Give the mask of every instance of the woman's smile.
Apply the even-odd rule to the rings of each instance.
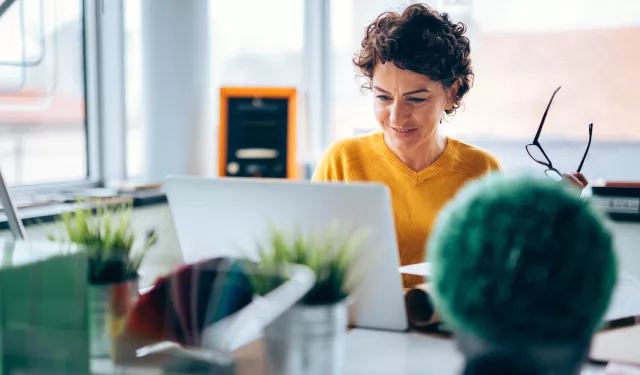
[[[391,127],[395,132],[400,134],[403,135],[410,135],[416,132],[417,130],[417,128],[403,128]]]

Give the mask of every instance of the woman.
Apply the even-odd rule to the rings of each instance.
[[[401,265],[424,262],[426,240],[440,208],[467,182],[491,172],[500,170],[500,164],[490,153],[444,135],[439,126],[444,115],[453,115],[472,85],[473,75],[471,64],[469,39],[465,36],[466,28],[462,23],[453,23],[446,13],[439,13],[422,4],[412,4],[401,13],[391,12],[383,13],[367,27],[360,51],[353,62],[368,82],[366,87],[374,92],[374,114],[381,128],[381,132],[337,142],[325,153],[313,176],[313,181],[373,181],[386,184],[391,192]],[[587,183],[583,175],[576,173],[564,177],[582,189]],[[405,277],[405,287],[421,282],[421,278]]]

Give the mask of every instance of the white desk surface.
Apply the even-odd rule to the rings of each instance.
[[[344,374],[417,374],[423,375],[432,374],[444,375],[451,374],[458,374],[462,368],[463,362],[455,347],[454,340],[416,333],[400,333],[355,329],[348,333],[346,370]]]
[[[396,333],[356,329],[349,333],[347,352],[347,359],[345,375],[368,374],[428,375],[430,374],[449,375],[459,374],[462,369],[463,363],[462,356],[458,353],[453,340],[445,338],[417,333]],[[587,365],[581,375],[604,375],[604,367]]]
[[[413,375],[454,375],[460,373],[463,363],[461,355],[457,352],[453,340],[417,333],[398,333],[358,329],[353,329],[348,333],[345,369],[344,375],[378,374]],[[263,366],[261,343],[257,342],[239,350],[237,374],[266,375]],[[92,373],[97,374],[139,374],[152,375],[161,374],[160,370],[147,367],[120,366],[114,367],[104,360],[92,362]],[[587,365],[581,375],[604,375],[604,367]]]

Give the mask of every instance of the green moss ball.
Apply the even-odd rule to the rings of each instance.
[[[428,243],[429,260],[433,265],[434,299],[444,318],[457,329],[491,340],[554,342],[588,339],[598,327],[608,307],[617,278],[617,265],[611,236],[601,216],[579,197],[579,191],[567,184],[523,175],[511,176],[494,174],[468,184],[441,212]]]

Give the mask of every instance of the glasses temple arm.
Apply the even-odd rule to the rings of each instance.
[[[590,124],[589,125],[589,135],[588,144],[584,154],[577,170],[577,172],[580,172],[582,168],[587,155],[589,151],[592,139],[593,122]]]
[[[539,138],[545,121],[552,102],[555,96],[560,89],[562,87],[558,87],[554,92],[547,106],[543,115],[542,119],[535,136],[534,139],[533,144],[537,143]]]

